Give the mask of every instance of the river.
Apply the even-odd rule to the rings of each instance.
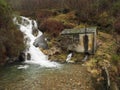
[[[21,65],[17,64],[15,65],[11,65],[3,67],[0,68],[0,90],[34,90],[95,90],[93,86],[90,74],[86,71],[86,67],[84,65],[76,64],[63,64],[62,67],[58,68],[49,68],[41,67],[38,65],[30,64],[28,68],[24,69],[19,69],[17,68]]]
[[[23,42],[26,42],[26,46],[27,46],[25,51],[26,57],[28,53],[31,55],[31,58],[26,58],[25,62],[23,63],[15,64],[11,65],[7,65],[3,67],[0,67],[0,90],[95,90],[94,87],[93,81],[90,74],[87,70],[86,66],[83,64],[61,64],[54,62],[50,62],[47,57],[47,56],[42,53],[39,48],[40,47],[36,47],[33,45],[34,41],[42,35],[42,32],[39,31],[37,27],[37,25],[36,21],[25,17],[18,18],[20,19],[15,18],[14,21],[19,27],[19,28],[24,34],[25,41]],[[34,36],[32,33],[33,29],[34,29],[38,30],[38,32],[37,36]]]

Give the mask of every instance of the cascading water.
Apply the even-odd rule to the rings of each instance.
[[[26,50],[25,53],[27,57],[28,52],[31,56],[30,55],[31,59],[29,61],[26,57],[25,63],[35,64],[39,64],[40,66],[47,67],[58,67],[59,65],[59,64],[55,62],[51,62],[48,60],[48,56],[44,55],[40,50],[39,47],[36,47],[33,45],[34,41],[42,35],[42,32],[39,31],[38,28],[37,24],[35,20],[31,20],[28,18],[22,16],[21,15],[19,19],[15,17],[14,19],[14,23],[18,25],[20,29],[20,31],[24,33],[24,38],[27,48],[26,46]],[[35,36],[32,34],[33,28],[33,27],[37,29],[38,30],[38,34]],[[19,20],[20,18],[20,22]]]
[[[72,62],[70,61],[71,59],[73,54],[72,53],[68,54],[68,55],[66,59],[66,62]]]

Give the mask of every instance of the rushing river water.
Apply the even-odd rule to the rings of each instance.
[[[88,72],[86,71],[85,67],[78,64],[68,64],[64,65],[60,68],[49,68],[41,67],[38,65],[31,64],[30,66],[29,64],[29,68],[23,69],[19,69],[17,68],[21,65],[14,65],[2,67],[0,69],[0,90],[33,90],[94,90],[93,88],[91,79]]]
[[[25,53],[27,54],[28,52],[31,56],[31,58],[29,61],[26,57],[26,61],[23,63],[22,63],[0,67],[0,90],[95,90],[93,84],[90,73],[89,74],[84,64],[62,64],[62,65],[55,62],[50,62],[47,58],[47,56],[42,53],[38,47],[36,47],[33,45],[34,41],[42,35],[42,34],[39,30],[37,36],[35,36],[32,34],[33,26],[36,30],[37,29],[37,25],[36,21],[30,19],[25,17],[21,17],[21,21],[19,21],[16,17],[14,20],[15,23],[19,26],[21,31],[24,33],[27,47]],[[69,54],[66,60],[66,61],[70,61],[72,54]]]
[[[26,17],[21,16],[19,17],[15,17],[13,20],[16,25],[18,25],[19,29],[24,35],[24,41],[26,45],[26,50],[24,51],[25,55],[25,63],[32,63],[37,64],[44,67],[59,67],[59,64],[55,63],[56,62],[51,62],[48,60],[48,56],[44,55],[40,49],[39,46],[35,46],[34,43],[40,44],[41,46],[45,46],[44,45],[43,41],[45,41],[45,38],[43,38],[42,42],[37,42],[42,39],[41,38],[42,32],[38,29],[37,22],[34,20],[32,20]],[[35,36],[34,33],[34,32],[37,32]],[[29,54],[29,59],[28,57]]]
[[[29,65],[29,68],[23,69],[19,69],[17,68],[21,65],[14,65],[12,66],[8,66],[0,68],[0,90],[7,90],[5,89],[9,90],[7,89],[14,90],[22,90],[20,89],[24,90],[24,88],[30,85],[31,86],[35,79],[36,80],[37,80],[39,75],[40,76],[47,74],[46,72],[50,70],[51,69],[46,68],[42,68],[38,65]],[[24,86],[25,84],[25,87],[20,87],[23,86]],[[52,72],[52,69],[51,70]]]

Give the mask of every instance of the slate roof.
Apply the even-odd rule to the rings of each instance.
[[[82,34],[82,33],[85,33],[85,31],[86,31],[86,33],[92,33],[95,32],[96,33],[96,29],[97,29],[97,27],[80,28],[80,29],[65,29],[61,32],[62,35],[66,35],[66,34],[79,34],[80,33]],[[86,29],[86,30],[85,30]]]

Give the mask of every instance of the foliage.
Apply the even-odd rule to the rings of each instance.
[[[55,18],[55,19],[64,23],[76,23],[74,22],[76,19],[75,12],[73,11],[71,12],[70,12],[66,14],[60,14],[53,18]]]
[[[0,64],[4,64],[8,58],[13,58],[18,56],[20,52],[24,49],[23,39],[23,35],[20,31],[16,29],[15,25],[13,24],[12,17],[12,13],[11,9],[4,0],[0,0],[0,52],[1,50],[0,57]]]
[[[44,10],[39,10],[35,12],[35,16],[36,18],[39,22],[39,23],[43,21],[44,21],[44,20],[56,15],[58,13],[53,11],[42,9]]]
[[[64,29],[64,25],[60,22],[56,20],[52,19],[48,19],[44,21],[43,21],[40,26],[40,30],[44,32],[48,33],[52,36],[57,37],[55,36],[59,35],[60,32]]]
[[[118,55],[112,55],[112,59],[111,59],[113,64],[117,65],[118,63],[119,65],[120,60],[120,56]]]
[[[43,0],[16,0],[7,0],[13,8],[14,10],[23,11],[25,11],[22,13],[29,14],[29,13],[34,17],[35,15],[38,20],[40,24],[41,23],[43,19],[50,18],[48,17],[55,16],[49,12],[49,10],[55,9],[58,11],[53,14],[57,13],[55,14],[62,13],[62,14],[63,15],[59,16],[56,18],[60,17],[61,19],[61,21],[66,22],[68,17],[65,17],[64,20],[61,17],[64,17],[64,14],[66,14],[70,12],[71,11],[75,11],[75,19],[71,18],[71,21],[68,20],[70,23],[76,21],[77,21],[77,24],[84,23],[86,23],[92,25],[96,25],[102,30],[107,31],[105,32],[111,31],[108,29],[112,28],[113,24],[112,19],[115,18],[116,20],[119,15],[120,17],[120,9],[119,11],[120,5],[120,0]],[[104,17],[105,13],[107,16],[108,17]],[[44,11],[39,11],[42,9]],[[46,8],[48,11],[45,11]],[[16,3],[13,3],[14,2]],[[61,11],[62,10],[64,11]],[[39,12],[36,12],[37,11]],[[76,22],[75,23],[76,25]]]
[[[6,6],[7,6],[6,2],[3,0],[1,0],[0,3],[1,5]]]
[[[115,32],[119,34],[120,36],[120,17],[118,18],[117,19],[114,23]]]
[[[119,17],[120,15],[120,1],[118,1],[114,3],[112,9],[112,13],[115,17]]]
[[[8,28],[8,26],[11,27],[9,26],[13,26],[8,24],[10,24],[12,19],[8,19],[11,18],[11,9],[10,8],[4,0],[1,0],[0,3],[0,27],[3,28]]]

